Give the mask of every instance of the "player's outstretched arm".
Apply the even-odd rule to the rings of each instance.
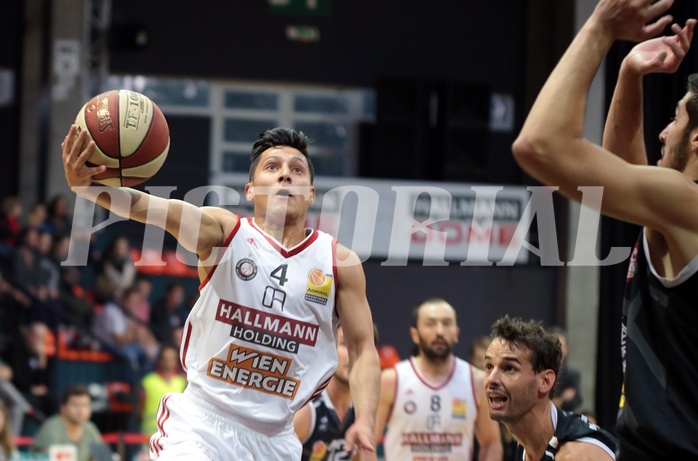
[[[548,79],[535,102],[513,147],[514,156],[521,167],[531,175],[546,185],[559,186],[562,193],[577,201],[582,201],[584,187],[603,187],[601,210],[606,215],[668,233],[691,231],[698,228],[698,218],[687,212],[698,205],[697,186],[685,175],[675,170],[631,165],[599,146],[583,139],[584,112],[590,84],[600,64],[614,41],[618,39],[642,41],[659,33],[673,19],[665,13],[674,0],[638,0],[632,1],[602,0],[575,38]],[[690,201],[683,207],[666,207],[667,203],[681,201]],[[683,248],[682,253],[695,254],[694,249]]]
[[[370,460],[375,452],[374,431],[376,410],[380,385],[380,364],[375,346],[372,316],[365,291],[366,286],[364,272],[358,256],[352,251],[341,245],[337,245],[337,296],[338,310],[348,350],[350,371],[349,381],[355,412],[355,423],[350,427],[345,436],[346,450],[357,452],[361,460]]]
[[[89,139],[85,129],[78,134],[74,124],[61,144],[63,165],[66,179],[72,191],[82,197],[92,201],[120,216],[143,223],[156,225],[165,229],[175,237],[184,248],[199,255],[200,260],[206,260],[214,247],[223,245],[225,238],[235,225],[237,217],[226,210],[210,207],[198,207],[183,201],[152,196],[132,188],[123,187],[119,188],[97,185],[93,181],[93,176],[104,171],[104,166],[89,167],[86,162],[95,149],[95,143]]]
[[[688,19],[683,28],[676,24],[672,26],[673,35],[654,38],[636,45],[629,53],[622,62],[604,130],[603,147],[632,164],[643,165],[647,164],[647,159],[644,136],[643,111],[643,76],[653,73],[673,73],[677,71],[690,46],[696,21],[695,19]]]

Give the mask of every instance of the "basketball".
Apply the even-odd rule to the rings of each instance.
[[[108,91],[92,98],[82,107],[75,121],[78,131],[86,130],[96,145],[95,151],[86,162],[88,166],[106,165],[107,170],[93,177],[98,182],[105,185],[117,187],[125,186],[129,187],[142,183],[156,174],[166,159],[170,144],[169,130],[166,119],[157,105],[144,95],[137,92],[122,89]]]

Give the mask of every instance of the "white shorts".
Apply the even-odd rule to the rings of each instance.
[[[159,431],[150,438],[150,459],[161,461],[258,461],[281,460],[300,460],[302,452],[302,445],[295,434],[291,425],[289,430],[277,435],[269,436],[257,432],[230,418],[225,418],[196,403],[191,397],[184,394],[174,393],[165,395],[161,401],[157,417]]]

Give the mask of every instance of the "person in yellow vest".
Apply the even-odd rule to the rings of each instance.
[[[155,370],[145,375],[141,382],[142,392],[141,401],[142,407],[141,432],[149,437],[157,431],[157,412],[160,401],[165,394],[176,392],[181,393],[185,388],[187,383],[186,378],[182,375],[179,360],[179,355],[178,351],[174,346],[168,345],[163,345],[160,350],[156,362],[156,366]]]

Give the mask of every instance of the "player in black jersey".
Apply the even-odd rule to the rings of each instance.
[[[658,136],[663,145],[657,167],[648,165],[643,122],[643,78],[649,73],[675,73],[691,45],[696,19],[688,19],[683,27],[671,24],[671,35],[656,38],[674,19],[667,13],[674,0],[601,0],[560,61],[539,94],[513,147],[515,158],[525,171],[546,185],[559,186],[562,193],[579,202],[582,198],[581,187],[603,187],[603,198],[599,205],[602,213],[644,227],[628,273],[629,284],[623,311],[624,396],[618,421],[619,461],[698,459],[698,395],[695,391],[698,375],[697,323],[698,273],[698,178],[698,75],[689,76],[688,91],[676,104],[675,115]],[[601,63],[616,40],[640,42],[625,58],[620,70],[605,128],[603,148],[583,139],[586,101],[592,81]]]
[[[504,424],[519,444],[514,459],[530,461],[591,459],[596,460],[615,460],[616,441],[612,435],[592,423],[584,416],[560,410],[552,402],[555,382],[562,362],[562,350],[557,334],[546,332],[539,322],[514,319],[505,316],[494,323],[492,327],[493,339],[485,355],[486,385],[490,417]]]
[[[294,417],[294,429],[303,446],[302,461],[335,461],[350,460],[351,453],[344,449],[346,429],[354,423],[354,412],[349,385],[349,367],[348,354],[341,324],[337,330],[337,345],[338,365],[334,375],[327,387],[322,394],[299,410]]]

